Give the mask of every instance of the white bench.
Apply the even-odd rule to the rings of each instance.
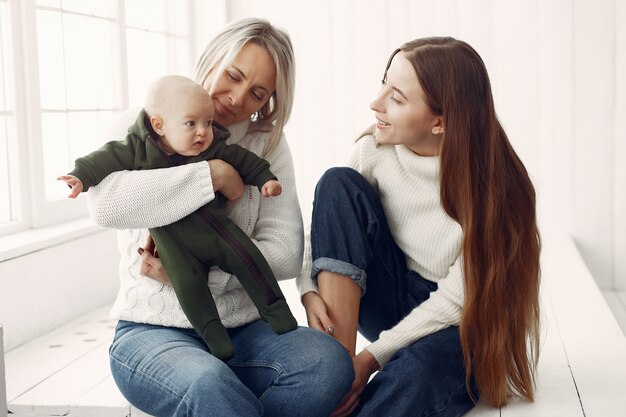
[[[481,403],[467,415],[473,417],[622,417],[626,416],[626,339],[572,242],[569,238],[544,238],[542,261],[543,282],[542,289],[543,338],[538,371],[538,385],[535,403],[516,401],[501,410],[492,408]],[[110,374],[108,362],[108,348],[113,335],[114,322],[108,319],[108,306],[6,353],[6,371],[8,408],[13,417],[32,416],[75,416],[80,417],[147,416],[127,403],[117,389]],[[293,305],[298,302],[297,297],[288,301]]]

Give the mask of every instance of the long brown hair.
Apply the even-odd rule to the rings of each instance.
[[[461,225],[464,234],[462,248],[464,279],[464,302],[460,326],[461,342],[465,363],[468,392],[472,376],[481,398],[494,406],[506,405],[511,395],[533,400],[535,385],[535,374],[539,351],[539,327],[540,239],[536,223],[535,191],[525,167],[513,149],[496,115],[490,83],[484,63],[475,50],[466,43],[452,38],[423,38],[406,43],[392,54],[387,69],[396,53],[401,51],[413,66],[425,95],[424,99],[434,114],[443,117],[444,131],[440,151],[440,194],[443,207],[447,214]]]

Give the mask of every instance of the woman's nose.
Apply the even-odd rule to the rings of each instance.
[[[232,106],[240,106],[243,102],[243,98],[245,94],[245,91],[241,88],[235,88],[233,89],[232,89],[229,95],[229,98]]]
[[[386,95],[386,91],[384,87],[384,86],[380,89],[376,95],[374,99],[370,104],[370,109],[376,112],[384,112],[384,99]]]
[[[380,95],[378,95],[370,104],[370,109],[376,112],[383,112],[382,105],[381,106],[382,102]]]

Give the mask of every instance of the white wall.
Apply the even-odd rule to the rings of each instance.
[[[421,36],[450,35],[467,41],[481,54],[490,72],[498,114],[514,146],[530,172],[538,190],[540,219],[543,230],[557,229],[572,234],[600,287],[626,289],[626,243],[626,60],[626,4],[619,0],[552,0],[548,1],[444,0],[435,1],[381,0],[344,1],[232,0],[228,2],[227,19],[249,16],[265,17],[291,34],[297,58],[297,90],[293,115],[286,131],[294,154],[304,215],[308,219],[315,181],[327,167],[345,163],[353,138],[373,120],[368,105],[378,88],[383,69],[391,51],[405,41]]]

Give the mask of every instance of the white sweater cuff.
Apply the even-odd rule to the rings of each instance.
[[[197,184],[199,188],[200,193],[203,197],[204,202],[207,203],[211,201],[215,198],[215,192],[213,188],[212,178],[210,169],[210,165],[207,163],[197,163],[193,165],[196,171],[196,174],[198,178]]]

